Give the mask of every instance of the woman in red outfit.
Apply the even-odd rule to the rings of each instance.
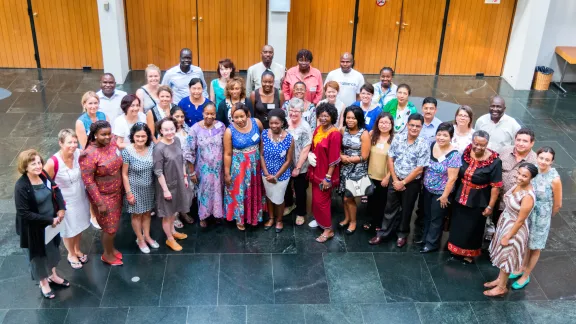
[[[114,238],[117,231],[122,210],[123,197],[121,168],[123,163],[120,151],[117,146],[116,141],[112,141],[111,126],[107,121],[97,121],[91,125],[85,149],[79,158],[79,162],[83,181],[86,187],[89,200],[96,214],[96,218],[102,229],[102,243],[104,250],[101,260],[113,266],[122,265],[122,254],[114,246]]]

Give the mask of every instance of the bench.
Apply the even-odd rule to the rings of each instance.
[[[568,64],[576,64],[576,47],[572,46],[557,46],[555,49],[555,53],[562,58],[565,62],[562,71],[561,77],[559,82],[553,83],[564,93],[568,92],[562,87],[562,85],[565,75],[566,69]]]

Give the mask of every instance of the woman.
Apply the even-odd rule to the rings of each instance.
[[[312,185],[312,211],[317,224],[325,231],[315,240],[320,243],[323,243],[335,236],[334,232],[332,228],[331,215],[331,195],[333,186],[338,187],[340,174],[339,168],[342,139],[342,135],[333,124],[337,118],[337,111],[333,104],[323,103],[317,107],[317,116],[319,123],[319,127],[314,130],[311,151],[308,156],[308,160],[310,164],[308,171],[308,176]]]
[[[20,238],[20,247],[26,249],[30,265],[31,276],[33,280],[39,281],[40,290],[44,298],[51,299],[56,297],[50,287],[50,283],[69,288],[70,283],[57,275],[56,268],[60,260],[59,246],[60,240],[59,233],[47,244],[45,244],[45,227],[50,226],[55,227],[63,221],[66,209],[64,200],[60,190],[54,181],[43,172],[43,161],[36,150],[27,150],[20,153],[18,157],[18,170],[22,175],[15,184],[14,198],[16,209],[16,230]]]
[[[483,239],[483,236],[486,220],[492,213],[498,197],[499,191],[502,186],[502,162],[499,158],[497,153],[487,148],[489,140],[489,133],[479,130],[474,133],[472,142],[465,150],[462,156],[462,163],[458,176],[460,180],[455,192],[455,200],[452,213],[448,246],[450,252],[467,263],[474,263],[474,257],[480,256]]]
[[[122,150],[130,144],[130,131],[133,125],[139,122],[146,123],[146,115],[141,112],[140,99],[136,95],[130,94],[123,97],[121,101],[120,106],[125,115],[118,116],[115,120],[112,134],[116,136],[116,142],[118,147]]]
[[[152,134],[154,143],[158,143],[160,136],[156,132],[156,123],[166,117],[170,117],[170,112],[173,107],[177,107],[172,102],[173,93],[171,88],[163,85],[158,87],[157,95],[159,101],[158,105],[151,108],[146,114],[146,123]]]
[[[484,284],[484,287],[490,289],[483,292],[485,296],[494,297],[501,297],[508,292],[507,285],[509,274],[516,271],[519,271],[523,263],[527,251],[529,236],[528,222],[526,221],[534,207],[536,199],[533,187],[531,181],[538,173],[538,169],[535,165],[525,162],[520,164],[517,173],[516,185],[509,190],[503,197],[505,208],[498,222],[495,234],[490,244],[489,249],[492,264],[500,269],[499,275],[496,280]]]
[[[289,110],[288,131],[294,139],[294,153],[292,157],[293,168],[289,184],[284,199],[286,207],[283,215],[287,215],[295,209],[297,217],[295,222],[298,226],[303,225],[306,220],[307,208],[307,195],[308,181],[306,177],[308,169],[308,163],[307,158],[312,141],[312,130],[308,123],[303,118],[303,111],[304,101],[300,99],[294,98],[290,100]],[[316,120],[315,114],[312,119]],[[294,194],[296,200],[294,204]],[[292,191],[293,186],[294,192]]]
[[[298,65],[289,69],[286,74],[282,84],[282,91],[286,100],[290,100],[294,96],[293,91],[295,83],[299,81],[304,82],[308,91],[305,96],[305,100],[314,104],[317,105],[322,98],[323,90],[323,86],[322,75],[318,69],[311,67],[311,65],[313,58],[312,52],[306,49],[302,49],[297,52],[296,59]]]
[[[224,202],[227,221],[235,220],[238,230],[245,231],[245,223],[255,226],[261,221],[263,204],[262,195],[263,187],[261,176],[260,153],[260,134],[263,128],[261,121],[250,117],[248,108],[244,105],[237,103],[237,107],[233,113],[234,121],[224,134],[224,180],[226,184]]]
[[[182,108],[185,114],[186,118],[185,123],[190,127],[203,119],[202,113],[205,105],[210,102],[210,101],[203,96],[203,89],[202,80],[198,78],[192,78],[189,83],[190,96],[183,98],[177,105]]]
[[[269,69],[263,72],[261,79],[261,88],[254,90],[250,95],[250,100],[253,104],[254,108],[254,117],[259,120],[265,129],[269,129],[268,120],[268,113],[272,110],[281,108],[281,105],[284,101],[284,95],[278,89],[274,88],[274,82],[275,76]]]
[[[368,164],[368,174],[374,186],[374,191],[372,195],[368,197],[367,213],[369,220],[363,226],[364,230],[370,230],[374,224],[376,230],[379,230],[382,223],[383,213],[387,200],[387,194],[389,181],[391,176],[388,167],[388,152],[394,136],[393,127],[393,119],[391,115],[383,112],[378,115],[374,122],[375,128],[370,132],[371,140],[371,145]]]
[[[550,147],[545,146],[537,150],[538,175],[531,180],[536,198],[534,209],[529,217],[529,235],[528,244],[529,252],[524,265],[524,271],[520,274],[511,274],[509,278],[513,279],[520,278],[512,284],[512,289],[523,289],[530,281],[530,275],[538,261],[541,250],[545,248],[547,239],[550,229],[551,217],[557,214],[562,206],[562,185],[560,177],[556,169],[551,167],[555,158],[555,151]]]
[[[222,122],[216,120],[216,110],[213,104],[206,105],[203,112],[204,120],[197,123],[190,128],[184,149],[184,157],[187,162],[191,181],[197,186],[198,215],[200,220],[200,225],[203,229],[207,227],[206,219],[211,216],[218,220],[222,219],[224,215],[223,206],[222,169],[223,171],[223,139],[226,128]]]
[[[82,252],[80,248],[80,244],[82,232],[90,226],[90,208],[86,194],[86,190],[81,178],[81,174],[80,167],[78,162],[81,151],[78,147],[78,140],[73,130],[69,129],[62,129],[58,135],[58,139],[60,150],[49,159],[44,167],[47,174],[58,184],[62,194],[66,203],[66,211],[61,234],[66,248],[68,252],[67,261],[73,269],[80,269],[88,260],[87,255]]]
[[[409,96],[411,92],[411,88],[406,84],[400,84],[397,89],[396,97],[388,102],[384,107],[383,111],[388,112],[393,116],[394,120],[394,129],[395,133],[402,133],[407,131],[407,125],[408,117],[412,114],[416,113],[417,111],[416,107],[409,101]]]
[[[232,109],[237,103],[241,103],[245,105],[249,108],[250,114],[253,115],[253,111],[252,104],[249,99],[246,98],[246,91],[244,81],[241,77],[235,77],[230,79],[226,85],[225,92],[225,100],[222,100],[218,106],[217,104],[217,114],[216,119],[221,122],[227,127],[232,123]]]
[[[451,139],[454,133],[454,128],[451,123],[444,122],[439,125],[436,131],[436,141],[431,145],[430,154],[430,161],[428,166],[425,170],[423,183],[424,229],[423,236],[424,246],[419,252],[426,253],[438,250],[443,229],[443,221],[448,211],[449,204],[452,204],[452,192],[462,163],[461,156],[458,151],[451,143]]]
[[[276,233],[280,233],[283,229],[283,224],[282,219],[284,212],[284,198],[291,174],[290,165],[291,165],[294,148],[294,143],[292,135],[285,130],[287,123],[284,111],[280,109],[274,109],[269,114],[269,129],[262,132],[262,139],[260,144],[261,156],[262,180],[266,193],[266,197],[270,218],[265,225],[265,230],[270,229],[276,222]]]
[[[364,115],[361,108],[355,106],[351,106],[346,108],[344,115],[346,126],[339,131],[342,135],[342,140],[340,157],[342,165],[340,172],[340,184],[338,192],[343,198],[345,219],[337,225],[341,228],[347,228],[345,233],[350,235],[355,232],[357,224],[356,218],[357,214],[357,207],[354,193],[349,192],[346,187],[346,180],[357,181],[368,174],[368,159],[370,151],[370,136],[365,127]]]
[[[96,93],[92,91],[87,91],[82,97],[81,103],[83,109],[83,113],[78,119],[75,124],[75,131],[78,141],[80,145],[84,145],[90,130],[90,125],[98,120],[102,120],[109,121],[109,118],[102,112],[98,112],[99,106],[99,98]]]
[[[158,94],[159,84],[160,86],[161,71],[159,67],[153,64],[149,64],[145,70],[145,76],[147,83],[136,91],[136,95],[139,99],[141,104],[141,111],[146,115],[152,108],[157,106],[159,102]]]
[[[225,88],[229,80],[235,77],[235,65],[230,59],[226,58],[219,61],[217,70],[218,78],[211,81],[210,88],[210,101],[214,103],[217,108],[221,102],[225,100]]]
[[[306,84],[300,81],[295,83],[294,87],[293,98],[285,102],[283,106],[282,105],[282,109],[287,114],[291,105],[293,99],[299,99],[303,101],[303,117],[305,121],[309,124],[312,129],[316,129],[316,110],[315,105],[305,100],[306,88]]]
[[[454,134],[452,141],[453,146],[462,154],[465,148],[471,143],[474,130],[472,127],[473,113],[472,109],[468,105],[463,105],[458,108],[455,114],[454,125],[455,125]]]
[[[157,131],[161,136],[160,141],[154,147],[153,152],[154,172],[157,178],[155,194],[156,198],[157,215],[162,218],[162,227],[167,238],[166,245],[175,251],[181,251],[182,247],[175,239],[182,240],[187,238],[186,234],[177,232],[174,228],[174,222],[178,213],[188,213],[190,208],[190,195],[188,177],[185,166],[180,141],[176,136],[176,121],[171,117],[165,117],[157,123]]]
[[[390,101],[396,97],[397,90],[398,88],[392,81],[394,74],[394,70],[390,67],[383,67],[380,71],[380,82],[374,83],[373,86],[375,90],[374,97],[373,95],[372,100],[373,104],[383,107]]]
[[[122,159],[116,141],[112,141],[111,126],[107,121],[97,121],[91,125],[85,149],[79,157],[79,162],[82,173],[82,179],[86,187],[89,201],[98,223],[102,229],[102,243],[104,252],[100,258],[103,262],[113,266],[123,265],[122,255],[114,246],[114,240],[119,224],[123,200],[121,167],[122,169]]]
[[[337,98],[339,91],[339,84],[335,81],[328,81],[324,86],[324,91],[326,98],[320,101],[319,104],[324,103],[330,103],[336,107],[338,113],[338,117],[335,126],[339,128],[343,127],[343,114],[346,107],[344,103]]]
[[[122,170],[123,185],[126,193],[126,198],[124,204],[126,212],[131,213],[131,224],[137,238],[136,243],[141,251],[146,254],[151,252],[148,245],[153,248],[159,248],[159,244],[151,238],[150,234],[151,212],[154,207],[154,187],[153,164],[153,145],[151,132],[147,125],[142,122],[138,122],[131,127],[129,136],[130,144],[122,152],[123,165]]]
[[[365,125],[366,130],[371,131],[374,125],[376,119],[382,110],[378,104],[373,104],[372,100],[374,93],[374,88],[371,84],[367,83],[361,87],[360,97],[360,101],[353,102],[353,105],[361,108],[363,112],[366,127]]]

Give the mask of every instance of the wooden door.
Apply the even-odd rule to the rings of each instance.
[[[388,0],[385,5],[381,7],[377,6],[375,1],[365,1],[360,1],[358,15],[358,23],[356,36],[355,57],[355,68],[363,73],[378,73],[382,67],[388,66],[394,68],[396,61],[396,56],[398,41],[398,34],[400,30],[400,25],[402,5],[402,0]]]
[[[261,49],[266,43],[267,9],[266,0],[197,0],[198,6],[198,32],[199,64],[203,70],[216,71],[218,67],[218,61],[225,58],[230,58],[234,63],[237,70],[241,69],[245,70],[252,65],[260,61],[260,55]]]
[[[342,53],[351,50],[352,46],[353,24],[356,0],[291,0],[291,9],[288,15],[288,28],[286,62],[287,68],[297,65],[296,56],[298,50],[305,48],[310,50],[313,54],[312,66],[323,72],[328,72],[339,67],[339,58]]]
[[[400,24],[400,29],[395,72],[402,74],[419,74],[432,75],[436,73],[438,58],[446,0],[403,0],[402,17]],[[470,0],[473,2],[478,0]]]
[[[18,0],[1,0],[0,5],[0,67],[5,68],[36,68],[36,62],[34,56],[34,49],[29,16],[27,10],[28,6],[26,1]]]
[[[103,69],[103,63],[97,3],[91,0],[32,0],[32,5],[40,59],[42,68],[59,68],[80,69],[87,66],[97,69]]]
[[[131,70],[144,70],[148,64],[154,64],[165,70],[179,64],[179,53],[182,48],[190,48],[193,54],[193,64],[198,66],[197,25],[196,1],[186,0],[126,0],[125,5],[127,30]]]
[[[502,70],[515,8],[516,0],[501,0],[501,4],[485,4],[484,1],[451,0],[446,28],[440,71],[440,75],[474,75],[479,72],[487,76],[500,76]]]

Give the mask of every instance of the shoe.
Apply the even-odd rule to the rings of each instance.
[[[528,279],[523,283],[525,284],[519,284],[518,281],[515,281],[511,286],[512,289],[516,290],[523,289],[526,285],[530,283],[530,277],[528,277]]]
[[[151,248],[158,249],[160,247],[158,243],[155,240],[151,243],[147,242],[147,243]]]
[[[64,278],[62,283],[57,283],[54,281],[49,277],[48,276],[47,280],[49,284],[54,284],[65,288],[70,287],[70,282]]]
[[[88,256],[85,254],[81,255],[83,256],[78,257],[79,261],[83,264],[86,264],[88,261]]]
[[[123,258],[123,254],[120,252],[116,253],[115,252],[115,257],[120,260],[124,259]]]
[[[138,240],[136,240],[136,243],[139,248],[141,252],[146,254],[150,253],[150,250],[146,244],[143,244],[146,246],[142,247],[141,247]]]
[[[179,219],[180,217],[181,221],[183,221],[188,224],[194,224],[195,220],[191,216],[186,213],[180,213],[179,215]]]
[[[82,262],[78,261],[79,262],[71,261],[68,257],[67,260],[70,265],[73,269],[81,269],[83,266]]]
[[[377,236],[373,237],[373,238],[369,240],[369,244],[372,245],[377,245],[382,243],[383,241],[383,237],[379,236]]]
[[[277,233],[281,233],[283,231],[283,227],[280,227],[280,228],[276,226],[275,228],[275,232]]]
[[[355,233],[354,232],[356,231],[356,229],[354,230],[346,229],[345,232],[347,235],[351,235]]]
[[[433,252],[438,250],[438,248],[430,248],[426,246],[419,251],[421,253],[428,253]]]
[[[44,293],[42,290],[42,288],[40,285],[40,290],[42,295],[43,295],[44,298],[49,299],[54,299],[55,297],[55,295],[53,291],[51,289],[48,293]]]
[[[402,248],[407,242],[407,239],[405,238],[398,238],[396,244],[398,248]]]
[[[183,223],[178,219],[175,219],[174,222],[174,227],[179,229],[184,227]]]
[[[422,237],[414,237],[413,242],[415,244],[420,244],[424,243],[424,241]]]
[[[317,220],[313,220],[307,225],[311,228],[317,228],[318,226],[317,222],[315,221]]]
[[[101,230],[101,228],[97,222],[98,221],[94,218],[92,218],[91,217],[90,222],[94,228],[98,229],[96,230]]]
[[[167,240],[165,244],[173,250],[176,251],[180,251],[182,250],[182,246],[178,244],[175,240]]]
[[[187,238],[188,237],[187,234],[178,232],[174,232],[172,235],[175,239],[182,240]]]
[[[515,279],[520,278],[523,274],[523,272],[518,274],[510,273],[509,275],[509,279]]]
[[[109,261],[105,259],[103,255],[101,257],[101,261],[108,264],[112,266],[119,266],[123,265],[123,263],[121,259],[118,259],[118,258],[113,261]]]
[[[339,222],[337,226],[339,226],[337,227],[341,229],[346,228],[348,227],[349,223],[344,224],[340,223]]]
[[[264,225],[264,230],[267,231],[273,227],[274,226],[274,222],[273,222],[271,223],[269,224],[271,225]]]
[[[290,214],[296,207],[296,206],[294,203],[292,206],[288,207],[285,208],[284,211],[283,215],[286,216]]]

